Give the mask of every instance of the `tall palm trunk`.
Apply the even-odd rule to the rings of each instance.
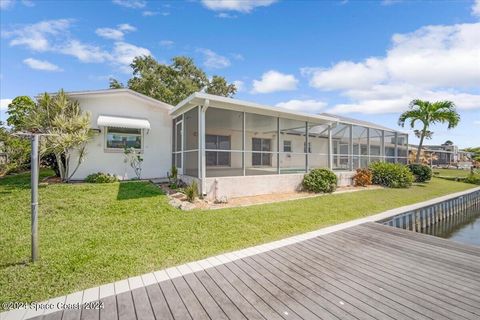
[[[416,156],[416,163],[419,163],[421,150],[423,145],[424,138],[427,130],[427,126],[425,124],[422,130],[422,131],[418,148]]]

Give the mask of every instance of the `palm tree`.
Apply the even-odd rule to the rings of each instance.
[[[433,133],[429,129],[430,126],[436,123],[448,123],[448,129],[456,127],[460,120],[460,115],[456,112],[456,108],[454,103],[450,101],[438,101],[433,103],[426,101],[415,99],[410,102],[408,111],[406,111],[400,115],[398,122],[400,126],[404,127],[406,120],[410,118],[410,125],[413,130],[416,121],[420,121],[423,125],[422,130],[415,130],[416,135],[420,138],[420,140],[416,156],[415,162],[418,163],[420,158],[421,149],[425,138],[430,138]]]

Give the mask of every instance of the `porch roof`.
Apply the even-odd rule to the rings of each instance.
[[[196,106],[203,105],[207,105],[211,107],[215,107],[232,110],[246,112],[270,116],[280,117],[323,124],[337,123],[339,119],[333,116],[319,115],[297,112],[282,108],[263,105],[252,102],[245,101],[198,92],[189,96],[174,107],[169,113],[174,117],[182,114]]]

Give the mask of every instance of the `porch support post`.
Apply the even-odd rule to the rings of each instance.
[[[184,153],[185,141],[186,141],[184,133],[185,132],[184,128],[185,122],[185,114],[182,114],[182,118],[181,133],[181,170],[181,174],[183,175],[185,171],[184,169],[185,151]]]
[[[381,143],[381,148],[380,153],[382,158],[381,158],[383,162],[386,162],[385,153],[385,132],[386,131],[382,130]]]
[[[348,158],[349,160],[349,170],[352,171],[353,171],[353,126],[351,123],[349,126],[349,146],[348,150],[349,154]]]
[[[308,122],[309,121],[305,122],[305,127],[306,137],[305,141],[306,145],[306,151],[305,149],[306,154],[305,161],[305,170],[308,174],[309,168],[309,129]]]
[[[206,178],[206,166],[205,143],[205,135],[206,131],[205,124],[205,117],[206,111],[209,105],[209,100],[205,100],[204,106],[201,107],[200,118],[200,126],[199,130],[200,140],[200,145],[201,177],[200,175],[201,183],[201,189],[202,195],[206,195],[207,193]]]
[[[367,167],[370,163],[370,128],[367,128],[367,160],[368,158],[367,163]]]
[[[202,143],[201,139],[203,131],[202,124],[201,116],[202,112],[202,107],[198,105],[198,125],[197,123],[198,130],[197,134],[198,146],[197,158],[198,162],[197,167],[198,165],[198,173],[197,175],[200,180],[202,176],[202,155],[201,157],[202,151]],[[203,194],[203,189],[199,191],[201,191],[201,194]]]
[[[281,170],[280,172],[280,119],[281,118],[277,117],[277,174],[280,174]]]
[[[246,114],[247,113],[243,112],[242,126],[242,166],[243,176],[247,175],[246,174]]]
[[[328,132],[328,166],[331,171],[333,168],[333,153],[332,134],[332,127],[333,126],[329,125]]]
[[[394,141],[394,162],[397,163],[398,163],[398,134],[399,133],[395,132]]]

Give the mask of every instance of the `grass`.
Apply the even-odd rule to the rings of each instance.
[[[436,168],[431,170],[434,172],[438,172],[439,174],[438,173],[439,176],[448,177],[465,177],[469,175],[471,170],[448,169],[444,169]]]
[[[34,264],[29,263],[30,241],[29,174],[23,174],[0,179],[0,301],[37,301],[125,278],[212,255],[278,239],[380,212],[386,210],[474,187],[468,184],[434,178],[429,184],[417,184],[409,189],[380,189],[326,196],[258,206],[207,211],[180,211],[168,205],[166,196],[154,185],[144,182],[129,182],[106,184],[54,184],[40,187],[40,210],[39,223],[40,245],[40,260]],[[44,170],[43,177],[52,173]]]

